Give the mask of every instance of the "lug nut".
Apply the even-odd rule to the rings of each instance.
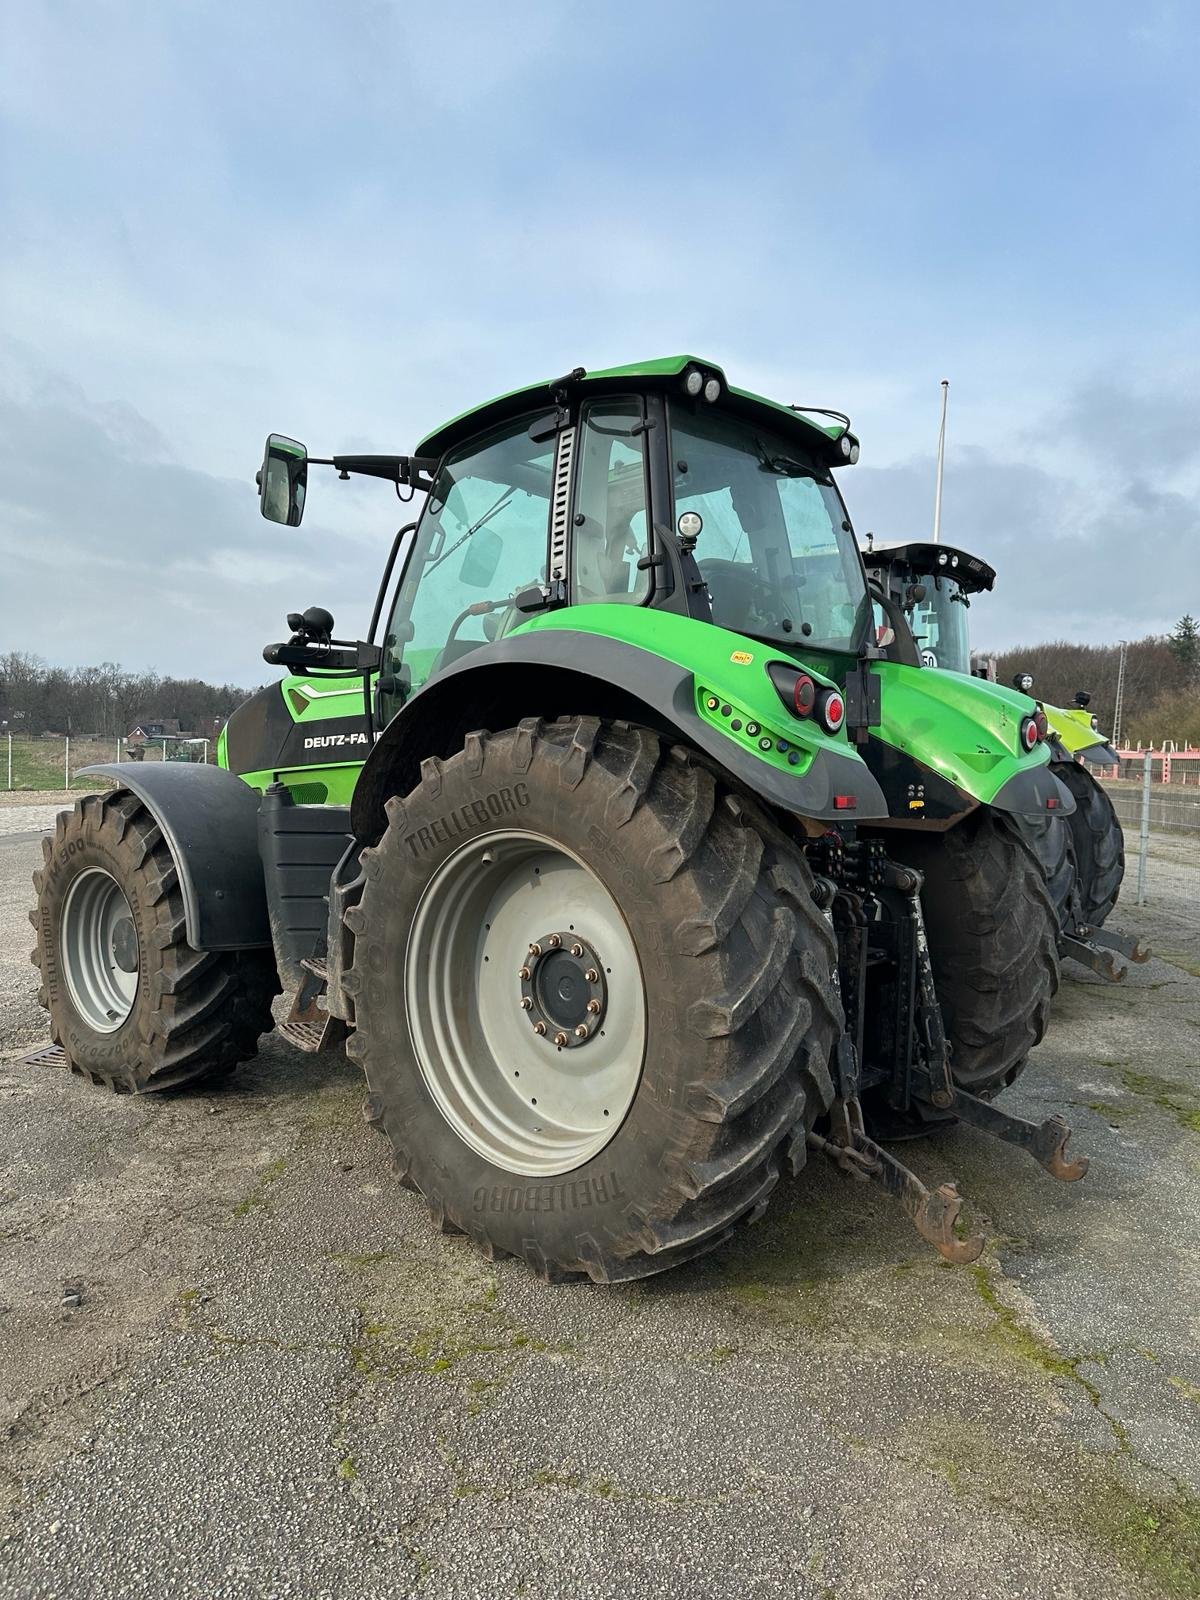
[[[541,948],[540,944],[535,942],[528,945],[528,951],[529,955],[535,958],[541,955]]]
[[[581,1024],[575,1027],[574,1031],[576,1038],[583,1039],[588,1037],[588,1030],[585,1025]]]
[[[557,949],[561,944],[561,938],[556,934],[550,936],[547,941],[547,944],[550,949]]]
[[[565,1032],[560,1031],[555,1035],[554,1040],[555,1044],[560,1047],[565,1046],[568,1042],[568,1038]]]
[[[577,958],[583,956],[583,946],[578,943],[574,943],[570,948],[571,955]]]
[[[593,998],[588,1001],[586,1006],[586,1010],[593,1015],[598,1014],[601,1008],[601,1002],[597,999]]]
[[[534,1031],[539,1035],[545,1035],[547,1031],[547,1024],[543,1021],[540,1020],[534,1024]]]
[[[526,1011],[530,1010],[532,1007],[532,999],[528,996],[523,996],[521,1002],[521,1008]]]
[[[599,977],[598,971],[594,968],[589,967],[585,972],[585,977],[586,981],[593,984],[597,982]]]
[[[531,970],[528,965],[524,965],[519,970],[519,976],[522,981],[528,981],[531,976]]]

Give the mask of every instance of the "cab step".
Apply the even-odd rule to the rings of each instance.
[[[279,1027],[279,1033],[297,1048],[307,1053],[317,1053],[341,1044],[349,1032],[344,1022],[330,1015],[326,1006],[327,982],[327,967],[324,957],[302,958],[300,963],[305,975],[295,996],[288,1017]]]

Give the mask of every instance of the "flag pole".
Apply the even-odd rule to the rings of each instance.
[[[941,382],[941,412],[938,442],[933,529],[933,542],[940,542],[941,512],[944,460],[945,436],[949,381],[944,379]]]

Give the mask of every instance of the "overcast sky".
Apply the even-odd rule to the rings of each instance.
[[[971,614],[980,645],[1136,636],[1200,610],[1200,97],[1200,12],[1193,3],[948,4],[577,3],[99,4],[38,1],[6,9],[0,72],[0,649],[28,649],[68,665],[101,660],[253,683],[268,675],[258,654],[289,609],[328,604],[344,632],[362,631],[398,508],[390,489],[313,474],[304,529],[282,530],[259,519],[252,478],[269,429],[303,438],[312,450],[408,450],[430,426],[491,394],[570,369],[689,350],[721,362],[733,382],[783,399],[846,409],[863,439],[862,463],[841,478],[860,535],[924,536],[931,524],[939,378],[952,380],[942,532],[999,568],[998,594]]]

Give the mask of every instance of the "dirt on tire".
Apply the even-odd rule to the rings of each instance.
[[[576,716],[548,725],[535,718],[500,733],[472,732],[452,759],[424,761],[419,786],[387,803],[388,826],[378,845],[363,852],[363,899],[345,917],[355,941],[346,987],[354,999],[356,1029],[346,1049],[363,1067],[369,1090],[363,1113],[390,1141],[399,1178],[423,1194],[437,1226],[467,1232],[485,1255],[512,1253],[547,1280],[583,1273],[602,1283],[649,1276],[709,1250],[761,1213],[785,1166],[797,1171],[806,1158],[806,1133],[832,1103],[829,1059],[842,1028],[833,931],[812,900],[812,877],[800,849],[752,802],[726,788],[707,768],[643,727]],[[523,1176],[493,1164],[458,1136],[432,1097],[405,1023],[402,974],[415,909],[426,886],[463,841],[497,828],[486,801],[497,794],[513,800],[504,824],[551,840],[594,874],[617,902],[636,949],[645,997],[646,1039],[640,1079],[628,1112],[608,1143],[579,1167],[553,1178]]]

